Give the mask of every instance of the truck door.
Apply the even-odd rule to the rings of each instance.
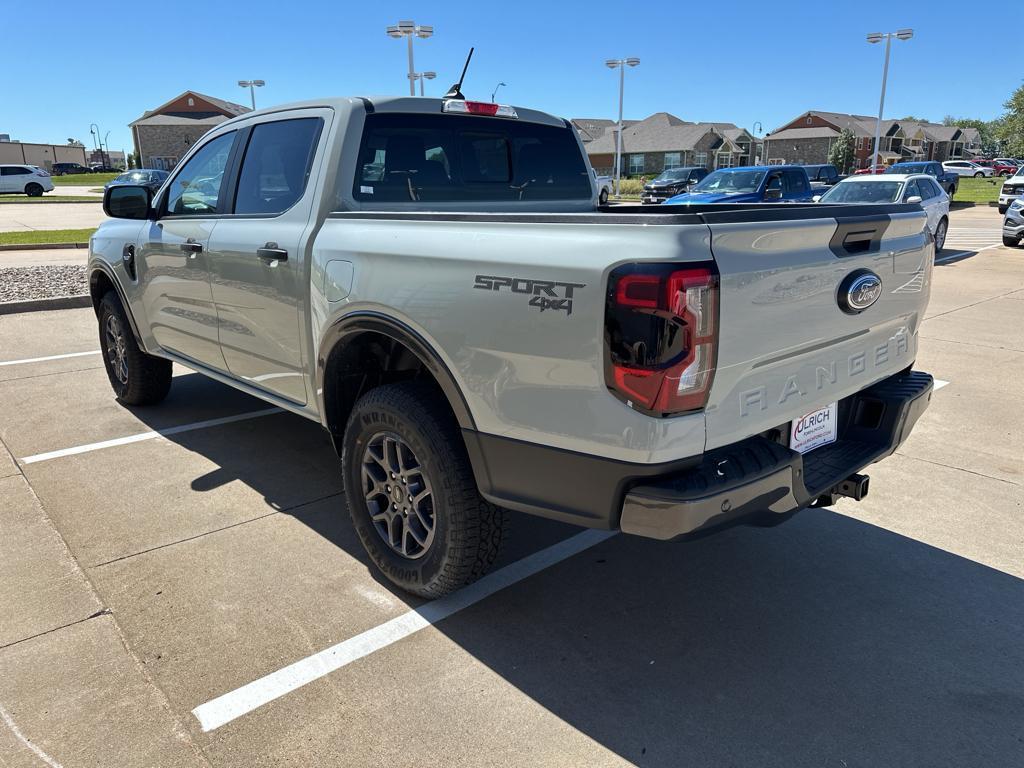
[[[213,138],[192,155],[178,171],[157,204],[160,214],[156,221],[148,221],[139,236],[137,259],[142,302],[156,341],[164,348],[213,368],[225,370],[218,339],[216,314],[213,304],[209,274],[208,245],[223,203],[225,188],[225,171],[237,133],[233,131]]]
[[[302,405],[308,398],[303,370],[303,323],[309,280],[304,244],[310,223],[314,186],[310,181],[319,141],[331,110],[306,110],[294,113],[278,113],[243,130],[239,148],[240,166],[230,194],[229,213],[220,220],[210,244],[212,291],[217,311],[220,346],[229,371],[235,376]]]

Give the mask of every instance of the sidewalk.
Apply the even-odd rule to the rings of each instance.
[[[0,269],[12,267],[43,266],[71,264],[86,264],[88,248],[71,248],[69,249],[23,250],[0,251]]]

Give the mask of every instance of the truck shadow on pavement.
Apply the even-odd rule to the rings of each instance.
[[[826,510],[806,510],[776,529],[737,528],[686,544],[667,544],[619,535],[438,623],[436,629],[555,716],[629,762],[650,766],[742,765],[827,768],[845,766],[1024,766],[1024,581],[925,544]],[[349,524],[342,495],[334,507],[308,512],[294,502],[302,496],[340,492],[340,471],[326,434],[315,424],[289,414],[244,422],[264,448],[261,461],[240,448],[240,436],[225,428],[175,434],[167,438],[214,461],[220,469],[193,482],[198,492],[234,479],[244,483],[367,566],[378,582],[411,608],[421,604],[376,576]],[[514,560],[575,532],[574,528],[516,514],[514,542],[503,561]],[[545,755],[555,764],[576,764],[579,755]],[[326,474],[322,487],[309,489],[309,477]],[[525,753],[545,754],[535,743]],[[219,385],[203,380],[202,391]]]

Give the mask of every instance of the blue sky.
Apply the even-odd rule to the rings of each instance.
[[[470,45],[477,47],[464,89],[468,98],[487,99],[498,80],[508,83],[497,100],[541,109],[566,117],[616,117],[618,75],[602,66],[605,58],[639,56],[642,65],[627,72],[625,117],[640,118],[661,110],[689,120],[728,121],[750,128],[759,120],[767,132],[810,108],[876,114],[884,46],[865,43],[866,32],[914,27],[913,40],[894,43],[885,116],[915,116],[939,121],[946,114],[990,119],[1001,114],[1003,103],[1020,83],[1024,67],[999,62],[999,51],[1010,50],[985,31],[961,35],[966,26],[963,3],[945,0],[911,3],[821,0],[814,2],[604,2],[520,2],[368,3],[248,0],[244,2],[148,3],[109,1],[98,7],[109,28],[126,27],[123,44],[111,30],[90,41],[97,6],[85,3],[16,2],[4,12],[7,28],[27,33],[5,36],[5,64],[0,75],[0,131],[20,140],[61,143],[74,136],[91,147],[90,122],[109,132],[110,149],[130,148],[129,122],[187,89],[248,104],[248,92],[235,85],[238,79],[263,78],[268,85],[256,93],[258,107],[318,96],[406,93],[406,43],[386,37],[384,27],[406,18],[435,26],[435,37],[416,41],[416,69],[438,71],[438,79],[428,83],[427,95],[440,95],[456,79]]]

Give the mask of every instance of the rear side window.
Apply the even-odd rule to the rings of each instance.
[[[287,210],[302,196],[307,183],[322,122],[320,118],[301,118],[258,124],[253,128],[241,166],[234,208],[235,214],[278,214]]]
[[[367,116],[352,195],[361,202],[480,202],[590,199],[591,185],[575,136],[569,129],[508,119],[446,114],[399,114],[375,113]]]

